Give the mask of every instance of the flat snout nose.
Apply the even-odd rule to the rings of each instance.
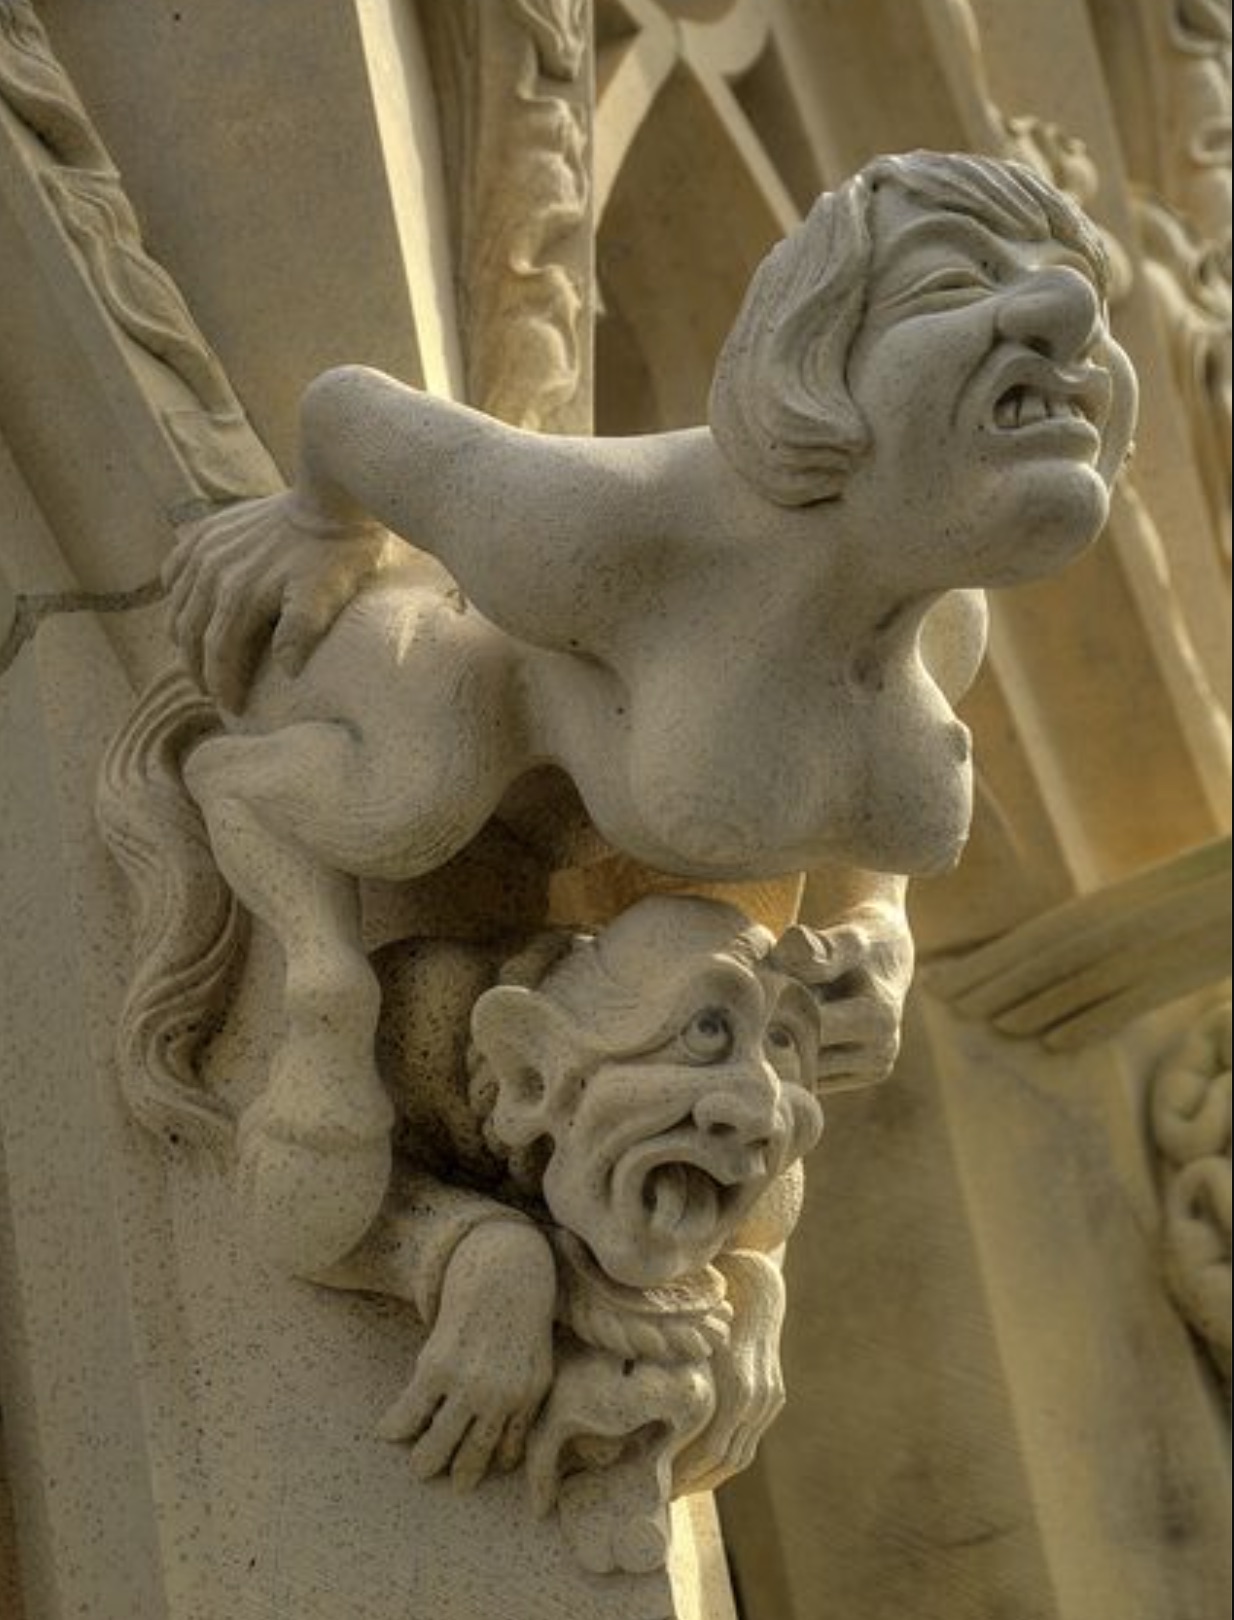
[[[1100,340],[1102,329],[1102,306],[1096,287],[1081,271],[1064,266],[1052,266],[1034,270],[1004,291],[999,304],[996,318],[999,335],[1064,364],[1087,356]]]

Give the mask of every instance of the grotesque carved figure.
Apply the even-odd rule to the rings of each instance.
[[[528,1454],[531,1490],[542,1511],[559,1501],[567,1536],[592,1568],[650,1568],[664,1560],[670,1495],[715,1484],[745,1465],[782,1401],[777,1354],[784,1290],[772,1254],[787,1238],[799,1212],[800,1160],[821,1134],[828,1007],[802,966],[826,956],[825,944],[796,928],[782,942],[720,902],[659,897],[641,901],[598,935],[540,940],[475,1000],[469,1042],[453,1003],[471,1004],[492,952],[434,943],[392,947],[383,957],[382,1071],[397,1112],[400,1149],[393,1193],[360,1245],[319,1280],[393,1295],[413,1303],[432,1329],[408,1389],[387,1415],[382,1433],[411,1443],[413,1464],[424,1478],[446,1470],[464,1487]]]
[[[982,655],[982,587],[1018,584],[1062,567],[1097,535],[1133,430],[1135,380],[1104,318],[1105,256],[1099,237],[1070,201],[1028,170],[975,157],[880,159],[820,204],[762,268],[718,366],[709,428],[626,441],[547,438],[520,432],[357,367],[325,374],[304,397],[300,472],[288,494],[227,509],[185,535],[167,565],[175,636],[198,687],[174,676],[154,688],[108,759],[103,825],[146,900],[148,952],[124,1015],[131,1098],[150,1125],[201,1134],[218,1114],[193,1072],[193,1045],[234,952],[224,884],[284,948],[286,1028],[265,1091],[239,1122],[240,1180],[257,1235],[275,1260],[303,1274],[357,1287],[391,1208],[390,1188],[442,1133],[411,1104],[441,1081],[422,1071],[392,1099],[375,1054],[383,991],[363,946],[359,879],[423,883],[499,827],[517,830],[527,776],[550,766],[571,792],[540,798],[536,818],[549,865],[577,862],[589,838],[687,881],[775,876],[824,862],[885,874],[946,869],[963,848],[972,803],[967,733],[951,711]],[[894,1022],[906,984],[874,973],[879,929],[717,952],[684,899],[681,977],[646,915],[616,924],[608,946],[578,946],[536,992],[486,988],[470,965],[482,1143],[454,1132],[429,1204],[462,1239],[437,1245],[436,1280],[412,1288],[435,1333],[394,1429],[414,1438],[424,1469],[479,1479],[493,1458],[514,1459],[548,1386],[533,1476],[559,1478],[562,1458],[625,1459],[631,1433],[654,1435],[655,1503],[669,1479],[710,1481],[745,1459],[769,1409],[779,1312],[766,1258],[792,1221],[765,1213],[819,1128],[810,1083],[838,1062],[870,1077],[870,1008]],[[431,1383],[475,1280],[509,1262],[536,1308],[535,1375],[481,1412]],[[653,1299],[700,1276],[721,1278],[679,1334]],[[635,1383],[604,1380],[618,1352],[595,1324],[631,1321]],[[637,1532],[588,1555],[600,1566],[651,1557],[658,1535]],[[564,1292],[580,1351],[553,1366],[548,1331]],[[829,1035],[798,980],[844,992]],[[631,1503],[650,1499],[646,1458],[623,1474]],[[622,959],[616,1003],[595,961]],[[690,1377],[657,1408],[671,1365]],[[480,1162],[489,1184],[448,1187]],[[569,1492],[588,1524],[586,1477]],[[456,1196],[491,1212],[471,1226]],[[548,1220],[512,1216],[529,1198]]]

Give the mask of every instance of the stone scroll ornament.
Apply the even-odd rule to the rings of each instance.
[[[1080,554],[1100,532],[1134,426],[1135,377],[1106,322],[1107,259],[1099,235],[1067,196],[1014,163],[921,154],[879,159],[818,205],[760,269],[718,364],[707,427],[629,441],[537,436],[357,367],[327,372],[303,397],[300,475],[286,494],[227,507],[183,534],[165,569],[179,663],[149,691],[107,757],[101,824],[139,899],[138,962],[120,1030],[124,1083],[136,1116],[162,1137],[218,1151],[233,1168],[254,1239],[270,1262],[331,1287],[380,1291],[414,1304],[429,1336],[381,1431],[409,1448],[417,1473],[475,1487],[495,1470],[523,1467],[531,1494],[591,1570],[652,1570],[666,1559],[668,1502],[740,1470],[780,1407],[781,1248],[800,1211],[801,1161],[820,1136],[822,1094],[887,1072],[912,959],[902,912],[860,900],[832,929],[772,933],[720,899],[647,897],[602,927],[552,927],[543,900],[551,873],[613,851],[700,886],[767,878],[827,863],[869,876],[945,871],[962,852],[971,813],[969,735],[951,711],[982,655],[982,590],[1042,578]],[[233,1121],[199,1060],[223,1009],[251,913],[283,947],[285,1028],[260,1095]],[[362,894],[372,880],[455,898],[449,925],[367,951]],[[487,921],[475,872],[500,873]]]

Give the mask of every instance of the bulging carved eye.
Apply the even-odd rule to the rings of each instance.
[[[733,1026],[729,1014],[721,1008],[707,1008],[697,1013],[681,1032],[681,1043],[687,1054],[697,1062],[710,1063],[721,1061],[731,1054],[735,1041]]]

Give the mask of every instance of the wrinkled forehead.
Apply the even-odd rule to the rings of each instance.
[[[972,190],[953,190],[930,196],[900,183],[883,183],[874,194],[870,213],[874,277],[900,264],[908,253],[949,252],[978,260],[1054,257],[1083,272],[1104,296],[1108,277],[1105,251],[1091,225],[1059,196],[1049,210],[1030,192],[1009,186],[995,196]]]
[[[800,981],[769,965],[765,958],[752,958],[742,953],[718,952],[699,964],[686,989],[684,1000],[690,1003],[708,1000],[731,1008],[765,1027],[778,1022],[788,1022],[802,1036],[818,1041],[821,1037],[821,1016],[817,999]]]

